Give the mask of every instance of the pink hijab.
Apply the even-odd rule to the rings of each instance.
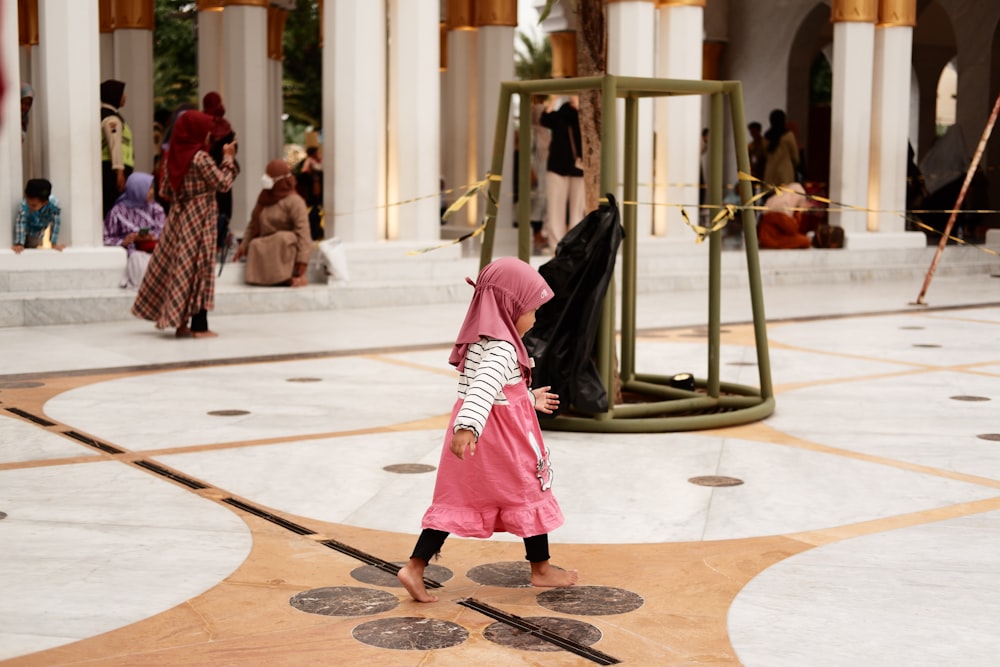
[[[466,279],[476,289],[448,362],[457,367],[459,371],[464,370],[466,353],[469,344],[477,342],[482,336],[509,342],[514,345],[522,373],[527,381],[530,377],[530,357],[516,329],[516,321],[524,314],[539,307],[554,297],[553,292],[541,275],[527,263],[515,257],[505,257],[495,260],[482,269],[476,282]]]

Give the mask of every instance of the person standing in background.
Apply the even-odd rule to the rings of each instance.
[[[546,233],[549,250],[554,252],[563,235],[584,218],[585,194],[583,174],[582,143],[578,114],[579,96],[573,95],[556,111],[555,106],[559,98],[554,96],[550,97],[540,118],[540,124],[552,130],[546,169],[546,190],[547,204]]]
[[[764,182],[770,186],[778,186],[788,183],[795,182],[796,170],[799,160],[799,149],[794,133],[787,128],[785,112],[779,109],[775,109],[769,115],[770,126],[764,136],[766,142],[767,156],[764,173]]]
[[[748,144],[748,149],[751,171],[751,175],[758,180],[763,180],[767,156],[766,142],[762,134],[762,126],[758,121],[754,121],[748,124],[748,130],[751,140]],[[762,184],[754,182],[754,192],[759,192]]]
[[[211,141],[208,153],[220,168],[224,158],[223,151],[224,146],[235,140],[235,132],[228,121],[224,116],[226,111],[221,96],[213,91],[206,94],[203,98],[203,112],[216,119],[212,129]],[[231,189],[216,192],[216,200],[218,211],[216,248],[218,252],[227,247],[230,240],[230,225],[233,212],[233,195]],[[239,162],[234,162],[238,173],[239,173]]]
[[[125,105],[125,83],[114,79],[110,79],[101,83],[100,88],[101,110],[102,188],[103,211],[101,216],[105,218],[120,194],[124,192],[127,178],[134,170],[134,149],[132,132],[119,111]]]
[[[33,90],[30,84],[26,82],[21,84],[20,91],[21,130],[21,139],[23,144],[27,137],[30,117],[29,113],[33,104],[34,95]]]

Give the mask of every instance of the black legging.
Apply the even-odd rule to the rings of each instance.
[[[410,558],[418,558],[429,563],[432,557],[439,553],[449,533],[445,531],[430,529],[424,529],[420,535]],[[542,534],[523,538],[526,554],[526,560],[533,563],[546,561],[550,559],[547,534]]]
[[[203,332],[208,331],[207,310],[203,309],[191,317],[191,332]]]

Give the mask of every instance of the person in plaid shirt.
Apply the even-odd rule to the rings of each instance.
[[[30,179],[26,185],[23,198],[14,224],[14,242],[12,248],[18,255],[26,248],[38,248],[42,243],[47,229],[50,233],[50,242],[53,249],[61,251],[65,246],[58,243],[61,210],[57,198],[51,195],[52,185],[47,179]]]

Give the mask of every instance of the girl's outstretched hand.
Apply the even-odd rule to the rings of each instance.
[[[468,448],[470,455],[475,455],[476,445],[476,437],[474,431],[466,429],[459,429],[453,436],[450,447],[451,452],[460,460],[464,460],[466,448]]]
[[[552,386],[546,386],[531,390],[534,397],[534,408],[540,412],[547,414],[551,414],[559,407],[559,400],[557,394],[549,392]]]

